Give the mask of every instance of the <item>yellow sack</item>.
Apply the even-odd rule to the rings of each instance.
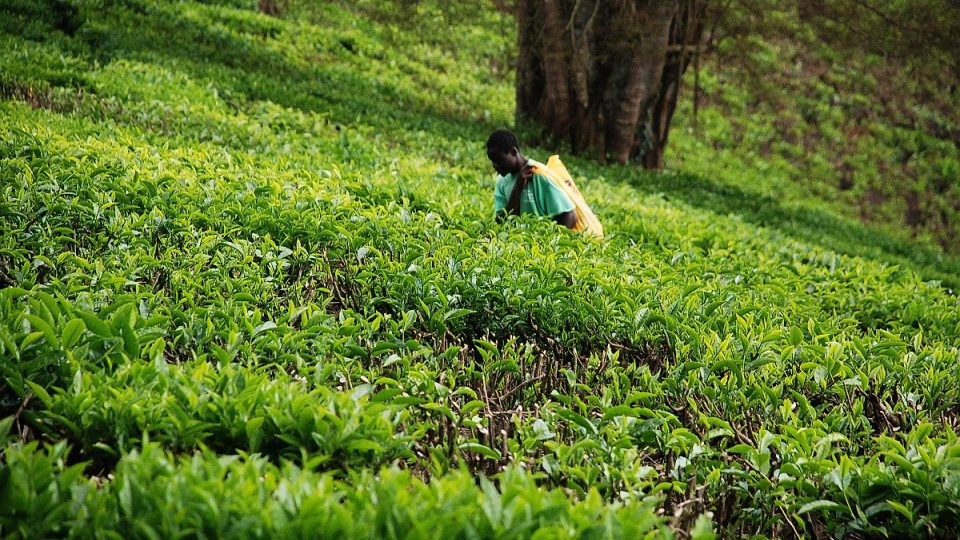
[[[568,171],[557,155],[552,155],[548,160],[547,165],[533,160],[529,160],[534,172],[547,178],[565,193],[575,206],[577,222],[573,230],[577,232],[584,232],[599,238],[603,238],[603,227],[583,197]]]

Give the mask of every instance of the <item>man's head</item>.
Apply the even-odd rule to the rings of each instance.
[[[511,131],[505,129],[501,129],[493,132],[489,137],[487,143],[487,155],[498,174],[503,175],[520,172],[525,164],[526,160],[519,150],[519,144],[516,137]]]

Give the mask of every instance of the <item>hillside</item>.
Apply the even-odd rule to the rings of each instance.
[[[960,100],[951,59],[933,46],[887,43],[918,36],[882,19],[899,9],[915,9],[943,22],[943,31],[960,22],[956,8],[937,7],[930,3],[888,3],[879,11],[867,4],[849,1],[870,21],[831,21],[804,13],[805,7],[817,12],[817,3],[770,2],[757,21],[742,4],[724,23],[735,36],[716,41],[697,69],[689,69],[670,156],[674,167],[697,170],[742,184],[743,170],[759,172],[745,182],[778,200],[805,202],[817,199],[827,210],[885,232],[883,243],[894,252],[906,245],[927,246],[925,259],[937,258],[940,248],[956,256],[960,251]],[[902,12],[903,24],[922,24]],[[877,238],[862,243],[877,244]],[[694,115],[694,95],[698,106]]]
[[[482,147],[491,129],[511,124],[513,22],[495,9],[455,14],[429,2],[396,17],[374,2],[286,2],[283,17],[262,16],[249,2],[106,0],[82,3],[0,1],[0,396],[0,536],[439,538],[805,536],[955,537],[960,531],[960,415],[958,259],[863,225],[826,203],[781,194],[757,160],[741,160],[679,137],[684,159],[662,174],[565,157],[608,233],[602,242],[575,236],[547,222],[524,217],[499,226],[492,218],[493,173]],[[544,159],[553,149],[531,148],[529,155]]]

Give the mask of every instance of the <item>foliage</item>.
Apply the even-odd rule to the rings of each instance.
[[[956,256],[960,251],[960,187],[957,182],[960,165],[960,99],[955,26],[960,18],[957,6],[940,0],[878,3],[840,0],[828,3],[799,0],[792,2],[732,2],[722,14],[714,52],[704,56],[700,73],[687,73],[687,99],[681,104],[670,152],[675,167],[703,171],[737,186],[742,168],[759,169],[777,196],[794,200],[819,199],[835,212],[885,231],[897,243],[936,247]],[[696,121],[693,117],[693,99],[698,99]]]
[[[424,39],[367,18],[366,10],[291,2],[288,19],[207,3],[126,0],[81,4],[77,32],[30,39],[9,30],[0,37],[4,99],[0,104],[0,368],[6,389],[0,401],[0,534],[16,537],[111,535],[431,537],[623,537],[715,534],[949,536],[958,531],[958,307],[956,262],[935,251],[906,247],[818,207],[780,204],[762,171],[744,168],[737,190],[723,176],[704,180],[694,169],[656,175],[569,159],[608,233],[603,243],[570,235],[549,222],[526,218],[496,226],[490,215],[491,176],[481,147],[489,128],[509,122],[510,81],[484,75],[513,38],[469,20],[449,19],[454,31]],[[815,225],[828,219],[845,227],[821,241]]]
[[[384,469],[377,476],[363,471],[344,481],[287,463],[278,467],[257,456],[221,456],[206,451],[178,459],[155,443],[145,442],[140,450],[127,454],[108,477],[83,478],[83,464],[68,466],[69,448],[63,443],[42,449],[35,443],[8,447],[0,473],[0,534],[23,537],[88,536],[90,531],[110,537],[160,538],[193,535],[223,538],[248,537],[397,538],[445,536],[479,538],[528,538],[534,533],[550,537],[661,538],[669,535],[648,503],[606,504],[595,492],[581,501],[572,501],[560,491],[540,489],[529,472],[509,470],[500,477],[498,487],[485,480],[478,485],[466,471],[458,471],[426,483],[397,468]]]

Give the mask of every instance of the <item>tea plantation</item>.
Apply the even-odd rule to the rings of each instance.
[[[102,0],[79,3],[2,0],[0,8],[0,531],[3,537],[470,538],[956,537],[960,531],[960,308],[958,259],[868,230],[814,205],[781,203],[753,186],[762,173],[682,169],[657,174],[564,157],[608,233],[602,242],[573,235],[549,222],[526,218],[497,225],[492,218],[493,173],[482,146],[490,130],[512,124],[514,22],[492,9],[457,17],[426,1],[405,22],[382,21],[378,3],[287,3],[283,18],[261,15],[253,2]],[[529,148],[528,155],[545,160],[552,148]]]

